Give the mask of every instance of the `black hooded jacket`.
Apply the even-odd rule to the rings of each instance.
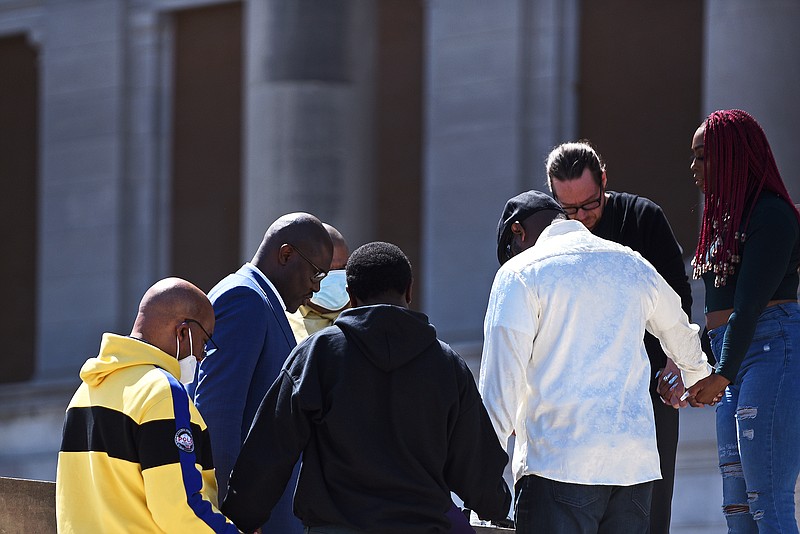
[[[421,313],[390,305],[377,305],[345,310],[333,325],[308,338],[290,354],[278,379],[266,394],[234,469],[222,511],[247,533],[264,523],[283,490],[302,451],[302,463],[293,510],[307,526],[335,525],[379,533],[446,533],[450,527],[445,515],[450,505],[450,489],[460,496],[467,506],[484,518],[506,518],[511,496],[501,476],[508,457],[499,443],[467,365],[459,355],[436,337],[435,329]]]

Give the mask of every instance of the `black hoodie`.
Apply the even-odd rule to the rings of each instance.
[[[283,491],[301,451],[303,459],[294,502],[295,514],[308,526],[336,525],[378,533],[448,533],[450,526],[445,514],[450,506],[450,489],[460,496],[467,506],[486,518],[506,518],[511,496],[501,476],[508,457],[499,443],[467,365],[459,355],[436,337],[435,329],[421,313],[390,305],[377,305],[345,310],[332,326],[307,339],[290,354],[278,379],[266,394],[234,468],[222,510],[246,533],[263,524]]]

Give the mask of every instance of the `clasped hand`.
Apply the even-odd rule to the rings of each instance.
[[[662,369],[656,374],[657,383],[657,391],[663,402],[677,408],[689,406],[701,407],[707,404],[713,406],[721,400],[723,392],[729,381],[720,375],[714,373],[699,381],[687,390],[685,389],[680,372],[672,360],[668,358],[666,367]]]

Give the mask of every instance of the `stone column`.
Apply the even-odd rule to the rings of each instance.
[[[125,43],[124,36],[125,4],[119,0],[88,0],[81,2],[46,2],[43,6],[42,47],[40,57],[40,185],[37,347],[37,379],[66,378],[77,380],[77,370],[86,358],[96,353],[102,332],[116,329],[122,324],[130,325],[131,309],[122,310],[120,296],[123,282],[121,264],[125,259],[122,186],[125,162],[124,75]]]
[[[170,152],[172,110],[170,92],[172,82],[170,74],[173,67],[172,25],[170,17],[151,6],[142,5],[133,10],[129,8],[125,18],[125,85],[121,92],[124,98],[123,117],[127,126],[123,140],[126,150],[122,171],[121,190],[122,199],[120,216],[125,222],[121,225],[120,298],[120,327],[124,333],[130,328],[133,316],[143,294],[155,281],[169,274],[169,234],[171,197],[170,192],[171,177]]]
[[[374,0],[328,0],[321,2],[310,0],[248,0],[245,4],[245,79],[242,250],[248,260],[259,244],[268,225],[280,215],[295,211],[307,211],[338,227],[353,246],[367,240],[373,224],[371,161],[371,115],[373,98],[370,74],[374,53]]]
[[[706,35],[703,108],[705,115],[717,109],[740,108],[750,112],[764,128],[783,178],[795,203],[800,201],[800,153],[797,149],[797,129],[800,122],[800,108],[797,104],[797,96],[800,92],[800,33],[797,29],[800,24],[800,2],[787,0],[707,0],[705,16]]]
[[[455,344],[476,370],[482,335],[482,324],[491,283],[497,269],[495,228],[505,201],[525,189],[544,188],[543,160],[552,145],[574,135],[578,27],[576,1],[522,0],[499,2],[439,0],[426,3],[427,55],[425,97],[426,129],[424,138],[423,237],[424,306],[443,339]]]

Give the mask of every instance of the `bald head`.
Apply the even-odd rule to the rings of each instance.
[[[307,213],[298,212],[285,215],[277,219],[268,229],[252,261],[269,279],[279,292],[288,312],[293,312],[319,289],[319,273],[326,273],[330,268],[333,252],[333,245],[330,235],[319,219]]]
[[[192,327],[186,321],[196,321],[209,334],[213,332],[214,324],[214,314],[212,306],[205,294],[199,288],[187,281],[179,278],[167,278],[157,282],[147,290],[141,300],[131,336],[145,340],[168,354],[177,354],[177,339],[188,337],[188,330]],[[198,332],[193,335],[192,341],[201,349],[206,340],[203,333]],[[195,354],[203,353],[181,339],[183,356],[189,354],[188,350],[193,349]]]
[[[350,251],[348,245],[343,236],[336,228],[329,224],[323,223],[324,227],[328,233],[332,241],[333,247],[333,255],[330,267],[331,270],[337,270],[344,269],[350,254]]]

